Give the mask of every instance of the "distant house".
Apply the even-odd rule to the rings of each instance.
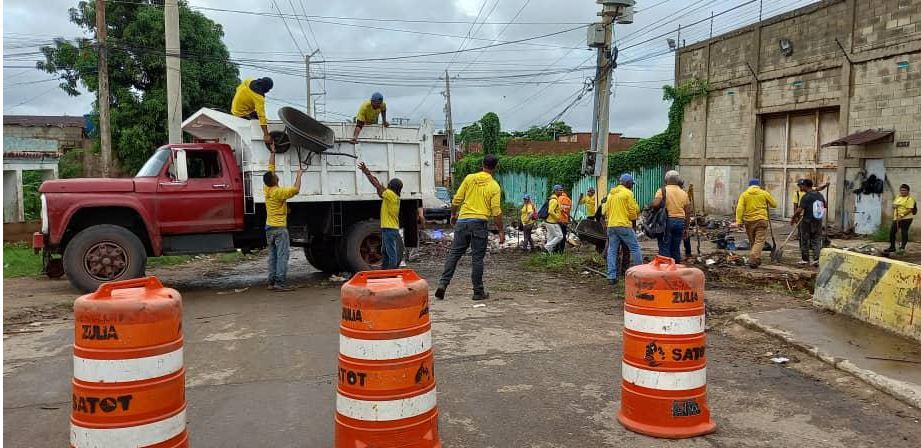
[[[58,142],[59,151],[63,153],[75,148],[83,148],[87,138],[87,118],[80,116],[47,116],[25,115],[4,115],[3,120],[4,129],[3,133],[5,137],[15,137],[33,139],[54,140]]]
[[[538,141],[513,139],[507,143],[506,154],[510,155],[533,154],[568,154],[582,152],[591,147],[591,132],[577,132],[569,135],[559,136],[556,141]],[[609,133],[608,146],[609,153],[621,152],[628,149],[640,139],[623,137],[621,133]]]

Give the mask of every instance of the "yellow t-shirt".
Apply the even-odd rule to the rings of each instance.
[[[452,200],[452,205],[460,207],[458,219],[477,219],[486,220],[501,214],[501,188],[489,173],[483,171],[466,176]]]
[[[264,192],[267,217],[266,220],[266,226],[273,227],[286,227],[286,222],[287,208],[286,201],[298,194],[298,190],[292,187],[284,187],[276,186],[274,187],[264,187]],[[269,165],[269,172],[275,172],[275,165]]]
[[[585,208],[587,216],[591,217],[595,215],[597,210],[597,205],[596,196],[592,195],[593,196],[584,195],[579,203],[585,205]]]
[[[552,195],[549,200],[548,205],[548,216],[545,221],[550,224],[557,224],[561,221],[563,213],[563,208],[559,200],[558,196]]]
[[[521,223],[524,225],[528,225],[534,223],[535,219],[533,217],[536,211],[534,204],[529,202],[523,205],[520,212]]]
[[[750,187],[741,194],[737,204],[736,217],[737,223],[741,224],[745,222],[764,220],[768,220],[768,207],[777,208],[777,201],[770,193],[756,185]]]
[[[676,185],[666,185],[666,207],[669,218],[686,218],[685,208],[690,202],[686,192]],[[655,198],[661,199],[662,195],[661,187],[655,194]]]
[[[245,117],[256,111],[258,116],[260,125],[267,125],[267,119],[265,109],[265,97],[257,93],[250,88],[251,79],[246,79],[237,87],[232,102],[231,113],[236,116],[241,117]]]
[[[386,111],[386,103],[383,101],[379,109],[374,108],[370,100],[366,100],[361,104],[355,119],[366,124],[376,124],[379,116],[381,112]]]
[[[399,229],[399,220],[400,200],[398,195],[393,191],[386,188],[382,194],[381,215],[381,228],[390,229]]]
[[[633,222],[638,218],[639,208],[632,191],[621,184],[611,189],[604,207],[604,212],[607,217],[607,227],[625,227],[632,228]]]
[[[910,196],[898,196],[893,201],[893,205],[895,212],[895,219],[901,219],[910,218],[913,216],[912,211],[916,206],[916,200]]]

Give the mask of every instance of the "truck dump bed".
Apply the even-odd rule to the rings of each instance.
[[[309,160],[309,166],[303,175],[301,193],[288,202],[315,202],[379,200],[374,188],[357,168],[358,161],[363,161],[383,183],[394,177],[400,178],[404,185],[401,197],[405,199],[420,199],[434,195],[433,138],[433,125],[426,119],[420,126],[391,126],[387,128],[376,125],[364,126],[357,146],[350,143],[355,124],[340,122],[323,122],[335,132],[335,145],[322,154],[309,153],[292,148],[285,153],[276,155],[276,171],[282,185],[292,185],[300,160]],[[192,115],[182,124],[183,130],[200,140],[224,143],[232,147],[243,172],[247,197],[252,197],[255,203],[264,203],[262,176],[268,169],[269,152],[262,140],[262,133],[257,120],[247,120],[204,107]],[[269,121],[269,131],[284,131],[284,125],[279,121]],[[341,153],[355,155],[358,159],[353,158],[329,153]]]

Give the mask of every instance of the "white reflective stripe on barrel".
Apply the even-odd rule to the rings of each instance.
[[[82,427],[71,424],[70,443],[75,448],[133,448],[150,446],[170,440],[183,432],[186,426],[186,412],[184,408],[178,414],[160,421],[138,426],[104,429]]]
[[[183,367],[183,347],[174,351],[159,355],[141,358],[105,360],[84,358],[74,356],[73,363],[73,377],[82,381],[112,383],[136,381],[157,378],[174,373]]]
[[[336,408],[340,415],[358,420],[369,421],[391,421],[418,416],[436,408],[436,391],[433,387],[429,392],[416,396],[403,399],[384,401],[360,400],[347,397],[341,394],[337,394]]]
[[[696,316],[675,317],[643,315],[624,311],[624,327],[630,330],[653,334],[670,335],[688,335],[702,333],[705,331],[705,318],[703,314]]]
[[[430,350],[432,346],[430,330],[421,334],[404,338],[383,340],[354,339],[340,334],[340,354],[351,358],[365,360],[391,360],[414,356]]]
[[[664,372],[641,369],[624,362],[622,365],[622,377],[623,381],[642,387],[652,389],[675,391],[695,389],[706,385],[706,368],[685,372]]]

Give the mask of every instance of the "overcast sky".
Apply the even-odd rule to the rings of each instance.
[[[516,44],[502,45],[479,51],[478,47],[561,32],[595,21],[599,7],[591,0],[394,0],[390,1],[246,0],[189,0],[192,8],[214,8],[252,12],[246,13],[200,9],[202,13],[225,27],[225,42],[235,60],[242,61],[241,77],[272,76],[276,87],[269,93],[268,114],[287,104],[303,105],[306,101],[303,54],[319,47],[316,57],[315,76],[327,78],[313,82],[314,92],[326,92],[318,98],[320,118],[338,122],[354,115],[360,102],[377,90],[386,97],[389,118],[431,119],[439,130],[444,127],[444,69],[450,71],[454,122],[457,129],[491,111],[499,114],[503,129],[524,129],[532,125],[544,125],[571,105],[561,118],[578,130],[591,129],[592,93],[577,100],[585,79],[594,75],[594,53],[585,47],[585,28]],[[634,24],[615,26],[615,39],[621,48],[611,108],[611,131],[644,138],[664,130],[668,105],[661,98],[661,86],[673,82],[675,54],[668,52],[666,37],[676,38],[678,25],[682,25],[681,38],[688,44],[710,37],[710,20],[690,25],[726,10],[712,22],[715,35],[758,20],[760,2],[748,0],[638,0]],[[38,57],[29,54],[58,35],[69,39],[81,35],[81,30],[69,22],[67,10],[77,2],[60,0],[8,0],[3,3],[4,36],[3,114],[80,115],[89,111],[93,98],[86,94],[72,98],[61,91],[51,76],[30,68]],[[772,0],[765,2],[761,13],[766,18],[816,1],[812,0]],[[366,60],[470,49],[459,53],[384,61]],[[276,7],[289,18],[251,13],[276,13]]]

